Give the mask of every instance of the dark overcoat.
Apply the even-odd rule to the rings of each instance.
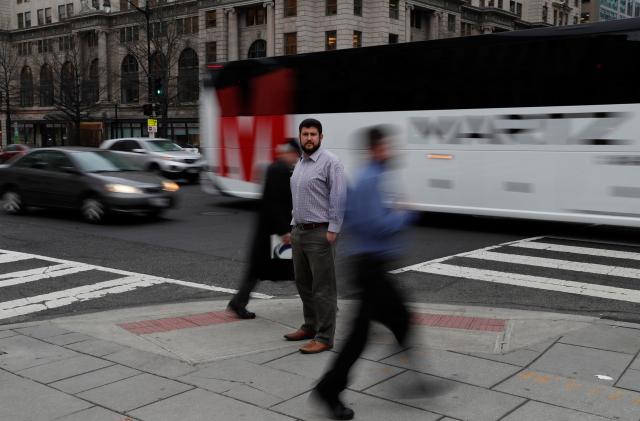
[[[291,228],[290,224],[292,219],[292,199],[290,185],[291,170],[283,161],[276,161],[268,167],[264,183],[264,188],[256,224],[254,237],[251,245],[249,269],[251,277],[263,280],[294,280],[292,259],[271,259],[271,237],[274,233],[280,236],[290,232]]]

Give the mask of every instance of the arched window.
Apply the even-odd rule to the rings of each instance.
[[[167,84],[168,78],[168,71],[165,56],[161,53],[157,52],[151,55],[151,71],[152,95],[155,100],[166,97],[168,88]]]
[[[99,63],[98,59],[94,59],[91,64],[89,69],[88,78],[84,81],[83,86],[83,99],[86,104],[93,104],[99,101]]]
[[[259,39],[254,42],[250,46],[248,54],[248,58],[257,58],[266,57],[266,51],[267,45],[265,40]]]
[[[193,102],[198,100],[199,94],[199,85],[198,58],[196,53],[192,48],[187,48],[180,54],[178,65],[178,98],[180,102]]]
[[[77,99],[75,71],[74,67],[71,62],[66,62],[61,69],[60,88],[61,102],[66,105],[71,105],[78,100]]]
[[[123,60],[121,67],[121,102],[125,104],[130,103],[137,103],[139,100],[139,68],[137,60],[132,55],[127,55]]]
[[[53,76],[51,68],[47,63],[41,67],[40,74],[40,88],[39,92],[40,96],[40,106],[52,106],[54,102],[54,93]]]
[[[22,107],[33,107],[33,79],[31,70],[29,66],[25,66],[21,71],[20,82],[20,103]]]

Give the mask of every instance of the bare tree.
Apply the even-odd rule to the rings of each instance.
[[[167,120],[169,107],[179,103],[180,88],[178,82],[177,68],[181,53],[190,44],[188,34],[197,32],[197,18],[192,21],[176,20],[177,11],[180,6],[172,4],[150,7],[146,9],[139,8],[134,18],[135,24],[129,28],[125,28],[121,34],[124,40],[128,54],[136,59],[142,76],[140,95],[147,102],[159,105],[161,112],[160,136],[166,136]]]
[[[8,38],[0,34],[0,112],[4,112],[6,119],[6,129],[7,143],[10,143],[12,126],[12,119],[13,107],[19,95],[19,57],[16,50],[11,44]]]
[[[41,74],[41,105],[47,105],[53,106],[55,112],[48,114],[46,118],[56,120],[68,121],[73,127],[73,133],[71,139],[72,144],[80,144],[80,132],[81,122],[90,118],[92,113],[99,107],[101,97],[106,90],[106,67],[103,63],[99,63],[98,58],[89,55],[76,37],[70,35],[65,41],[63,51],[53,52],[53,46],[49,46],[49,52],[43,56],[45,60],[41,63],[41,73],[45,73],[51,84],[42,85],[43,75]],[[43,100],[50,102],[43,104]]]

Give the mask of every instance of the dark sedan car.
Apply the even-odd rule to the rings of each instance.
[[[27,206],[79,209],[84,219],[91,222],[100,222],[111,212],[130,212],[158,215],[164,210],[173,206],[176,202],[175,193],[179,188],[177,184],[148,173],[122,157],[110,151],[91,148],[48,148],[34,150],[6,165],[0,166],[0,189],[2,208],[6,213],[15,214],[24,211]]]
[[[28,146],[21,144],[11,144],[6,146],[5,150],[0,152],[0,163],[4,163],[7,162],[13,158],[19,156],[26,154],[29,150]]]

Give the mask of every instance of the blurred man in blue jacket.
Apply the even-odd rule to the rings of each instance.
[[[395,209],[388,203],[382,190],[383,178],[394,156],[393,146],[389,129],[378,126],[366,130],[365,138],[370,160],[357,177],[353,189],[349,191],[345,219],[349,242],[349,253],[354,261],[355,279],[357,285],[362,291],[362,301],[351,332],[341,352],[330,369],[324,376],[314,390],[314,396],[328,407],[334,419],[346,420],[354,418],[354,411],[344,406],[338,395],[346,388],[349,371],[362,352],[366,344],[371,321],[378,321],[391,330],[400,344],[404,345],[408,336],[410,315],[404,304],[400,293],[390,280],[387,272],[391,263],[401,250],[399,235],[413,218],[412,214],[406,211]]]

